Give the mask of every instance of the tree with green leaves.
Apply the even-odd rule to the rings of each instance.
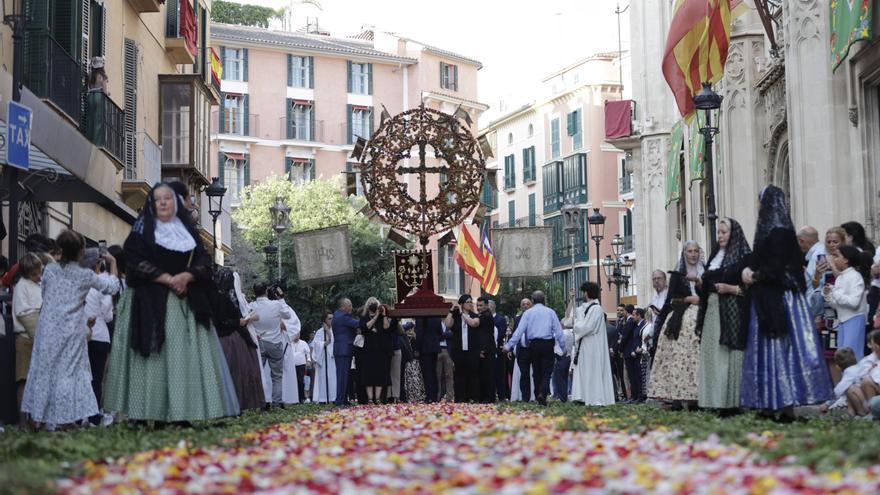
[[[271,20],[280,19],[288,24],[292,17],[292,5],[297,4],[309,4],[321,9],[321,3],[317,0],[296,0],[290,5],[276,10],[271,8],[248,4],[241,4],[233,1],[215,0],[212,4],[211,20],[215,22],[248,26],[254,26],[268,28]],[[292,28],[288,25],[286,29]]]
[[[231,260],[245,282],[266,276],[266,268],[260,264],[258,254],[274,237],[270,209],[279,195],[291,209],[289,227],[280,238],[283,276],[282,284],[285,288],[286,298],[301,319],[305,329],[313,330],[320,325],[323,311],[333,309],[337,298],[344,296],[349,297],[356,306],[363,303],[370,296],[378,297],[382,302],[392,302],[394,295],[394,283],[392,250],[400,247],[383,237],[378,226],[359,213],[359,209],[365,204],[363,198],[345,198],[341,179],[315,180],[300,186],[295,185],[284,177],[271,177],[259,184],[245,188],[241,194],[241,204],[232,215],[238,229],[238,239],[233,238],[233,256]],[[311,285],[297,281],[295,259],[291,237],[293,233],[334,226],[348,224],[351,240],[354,275],[351,279],[331,283]],[[244,288],[249,293],[251,283]]]

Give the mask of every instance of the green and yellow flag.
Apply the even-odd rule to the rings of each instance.
[[[682,148],[683,140],[683,122],[679,121],[674,126],[671,132],[666,177],[667,181],[666,188],[666,207],[674,201],[678,201],[681,196],[681,189],[680,185],[681,173],[680,153]]]
[[[705,178],[704,169],[704,157],[705,141],[703,137],[700,133],[700,129],[705,126],[706,119],[704,111],[698,111],[689,128],[689,140],[690,138],[688,160],[690,176],[690,181],[701,180]]]
[[[873,13],[873,0],[830,0],[831,34],[830,38],[832,69],[835,70],[847,57],[850,48],[855,42],[872,39],[873,33],[872,23]]]

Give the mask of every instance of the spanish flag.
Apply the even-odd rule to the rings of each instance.
[[[493,296],[497,294],[500,286],[498,275],[497,277],[496,262],[492,248],[486,231],[484,230],[482,234],[482,242],[481,246],[483,255],[486,261],[486,267],[483,273],[482,282],[482,286],[485,291]]]
[[[662,67],[663,74],[674,95],[677,105],[682,116],[689,119],[694,112],[693,97],[700,91],[702,82],[714,83],[722,78],[730,44],[730,32],[732,21],[749,7],[742,0],[675,0],[672,22],[669,29]]]
[[[454,257],[456,261],[465,272],[478,280],[482,281],[484,272],[486,267],[486,260],[480,247],[470,233],[465,225],[461,225],[460,231],[457,242],[456,252]]]

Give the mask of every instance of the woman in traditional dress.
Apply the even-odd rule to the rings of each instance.
[[[61,262],[47,265],[42,276],[42,304],[35,334],[30,365],[24,389],[21,410],[37,423],[50,426],[70,424],[97,415],[100,409],[91,384],[92,378],[87,346],[89,335],[85,323],[84,306],[87,295],[92,288],[109,295],[115,294],[120,287],[116,276],[98,275],[95,271],[78,266],[84,255],[84,244],[81,234],[65,229],[58,237],[58,244],[62,251]],[[109,265],[110,274],[116,274],[116,261],[110,254],[103,254],[103,258]]]
[[[703,276],[700,294],[700,307],[696,330],[701,337],[699,376],[699,407],[722,410],[724,415],[740,407],[740,394],[742,375],[743,352],[746,342],[748,318],[748,309],[741,282],[742,269],[746,266],[751,250],[739,223],[732,219],[723,219],[718,222],[717,233],[717,242],[709,258],[709,265]]]
[[[245,315],[241,308],[235,285],[235,274],[229,269],[224,267],[217,270],[215,277],[216,289],[212,302],[215,326],[220,340],[220,344],[231,373],[236,394],[242,410],[259,409],[265,405],[265,396],[262,390],[261,370],[259,356],[255,351],[258,347],[248,330],[248,324],[259,319],[256,314]]]
[[[594,406],[611,405],[615,403],[615,395],[608,346],[604,312],[598,300],[600,289],[596,283],[586,282],[581,285],[584,302],[574,309],[573,320],[574,344],[571,367],[572,373],[572,401]]]
[[[751,304],[748,335],[743,367],[741,402],[744,407],[782,413],[780,419],[787,421],[793,419],[793,406],[821,403],[833,397],[830,375],[821,350],[820,339],[810,315],[804,295],[806,282],[803,273],[803,259],[783,191],[775,186],[771,185],[762,190],[753,252],[748,265],[742,272],[742,281],[748,286]]]
[[[425,401],[426,397],[426,393],[424,381],[419,360],[415,351],[416,347],[416,340],[415,325],[411,321],[403,325],[404,330],[404,334],[401,338],[402,349],[404,347],[404,354],[410,358],[404,364],[403,376],[404,388],[406,395],[406,400],[411,403],[420,403]]]
[[[333,315],[330,311],[325,311],[322,326],[316,330],[311,346],[315,366],[314,371],[313,402],[318,403],[327,403],[335,401],[336,395],[336,368],[333,350],[333,334],[331,326]]]
[[[381,305],[376,297],[371,297],[367,301],[363,309],[360,321],[360,327],[361,333],[364,337],[364,346],[357,365],[362,371],[363,380],[366,387],[367,399],[369,403],[377,403],[381,402],[382,389],[391,385],[390,371],[393,351],[392,346],[392,334],[397,331],[398,321],[394,318],[387,316],[387,307]]]
[[[152,190],[124,245],[128,260],[127,282],[130,289],[125,291],[117,307],[117,324],[110,357],[105,394],[105,409],[126,413],[129,419],[167,422],[185,422],[238,414],[238,403],[233,384],[211,320],[209,289],[212,285],[211,260],[201,243],[184,207],[183,199],[166,183],[159,183]]]
[[[662,316],[664,322],[652,371],[648,396],[655,399],[670,402],[677,408],[685,403],[692,404],[698,400],[698,377],[700,342],[696,330],[699,299],[697,292],[704,270],[702,250],[696,241],[690,240],[684,244],[677,269],[671,273],[668,298]]]

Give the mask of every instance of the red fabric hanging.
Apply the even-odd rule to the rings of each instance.
[[[192,55],[196,56],[197,52],[197,46],[198,30],[197,23],[194,12],[189,0],[180,0],[179,35],[185,39],[187,48]]]
[[[632,136],[632,100],[621,100],[619,101],[606,101],[605,106],[605,139],[611,139]]]

